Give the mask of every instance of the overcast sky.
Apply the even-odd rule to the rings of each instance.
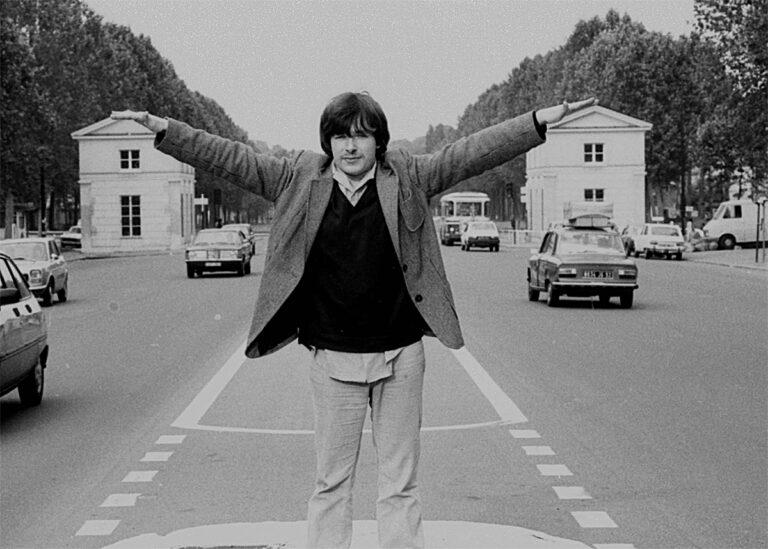
[[[651,30],[678,36],[688,34],[693,27],[693,0],[326,0],[84,0],[104,20],[130,27],[135,34],[147,35],[163,57],[169,60],[188,87],[214,99],[253,140],[282,145],[288,149],[319,149],[318,126],[320,113],[330,98],[344,91],[367,91],[382,105],[388,118],[392,139],[412,139],[425,135],[429,125],[446,124],[455,126],[461,113],[492,85],[503,82],[523,59],[548,52],[564,44],[579,21],[604,16],[612,8]]]

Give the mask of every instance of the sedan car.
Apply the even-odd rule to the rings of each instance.
[[[461,250],[469,251],[472,247],[487,248],[491,251],[499,252],[500,238],[496,225],[491,221],[471,221],[463,224],[461,238]]]
[[[41,403],[44,387],[44,371],[48,359],[47,325],[45,315],[36,299],[29,289],[22,273],[10,256],[0,253],[0,396],[17,389],[22,405],[27,406],[35,406]]]
[[[52,306],[54,293],[58,298],[58,302],[66,302],[68,297],[68,266],[56,238],[50,237],[30,237],[28,238],[0,240],[0,252],[4,252],[12,258],[24,275],[32,292],[37,298],[41,299],[44,306]]]
[[[598,297],[601,305],[607,305],[612,297],[619,296],[621,308],[632,308],[634,291],[638,286],[638,270],[634,260],[625,256],[624,246],[618,233],[606,228],[563,225],[546,232],[539,250],[530,257],[527,272],[529,301],[537,301],[541,292],[547,292],[547,302],[550,307],[558,306],[561,296]]]
[[[63,247],[71,247],[80,248],[82,244],[82,230],[81,226],[77,225],[71,227],[66,231],[62,233],[59,237],[60,242]]]
[[[678,260],[682,260],[685,247],[685,240],[679,227],[671,224],[651,223],[646,223],[638,234],[634,239],[635,244],[634,249],[635,258],[642,254],[648,259],[656,255],[663,256],[669,259],[673,256]]]
[[[221,227],[223,229],[233,230],[237,230],[241,231],[246,238],[251,244],[251,254],[255,255],[256,243],[257,234],[253,231],[253,227],[247,223],[232,223],[230,224],[226,224]]]
[[[235,271],[239,277],[251,272],[250,263],[252,255],[252,246],[250,241],[246,239],[241,231],[221,228],[219,229],[204,229],[198,232],[186,250],[185,256],[186,262],[187,276],[191,278],[204,272],[225,271]]]

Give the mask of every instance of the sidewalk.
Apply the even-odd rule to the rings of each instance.
[[[753,248],[738,248],[731,250],[712,250],[704,251],[686,252],[684,256],[684,260],[701,263],[720,265],[728,267],[755,270],[764,271],[768,271],[768,251],[761,249],[757,249],[757,262],[755,261],[756,255],[756,250]]]

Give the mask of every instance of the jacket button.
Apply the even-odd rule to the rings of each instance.
[[[415,297],[415,301],[418,303],[422,301],[423,299],[422,295],[418,294]]]
[[[408,268],[407,264],[403,264],[402,267],[403,272],[406,272]]]

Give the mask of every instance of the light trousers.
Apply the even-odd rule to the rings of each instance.
[[[378,496],[376,507],[379,543],[382,549],[420,548],[424,546],[421,510],[417,482],[417,472],[420,453],[420,431],[422,419],[422,395],[425,365],[423,343],[419,342],[407,347],[394,359],[392,376],[373,383],[342,382],[329,377],[323,365],[311,359],[310,373],[315,415],[315,443],[317,462],[315,489],[308,503],[308,548],[313,549],[345,549],[350,547],[352,537],[353,509],[352,494],[366,412],[370,408],[373,443],[378,463]]]

